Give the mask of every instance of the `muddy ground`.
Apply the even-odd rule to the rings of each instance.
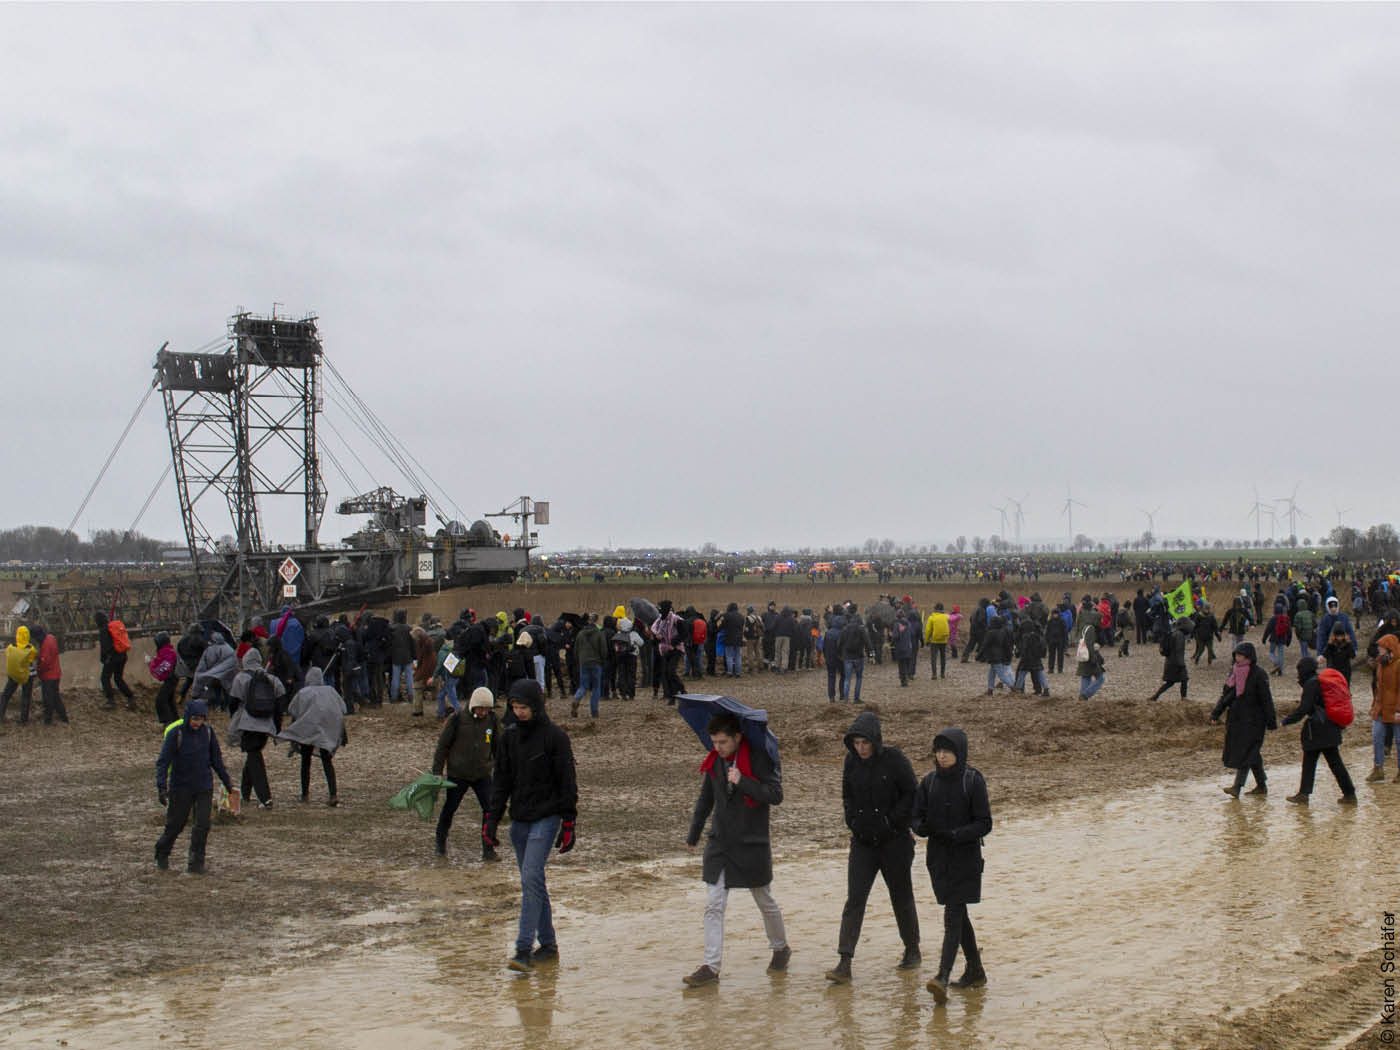
[[[163,821],[152,778],[159,737],[147,676],[132,659],[140,711],[99,711],[93,652],[63,656],[70,727],[16,726],[14,705],[0,733],[0,885],[5,886],[4,951],[0,953],[0,1041],[11,1045],[134,1046],[154,1026],[178,1045],[245,1045],[232,1022],[188,1036],[189,1015],[167,991],[173,982],[215,996],[231,982],[271,982],[295,1013],[300,983],[353,957],[362,961],[352,976],[306,994],[348,1003],[319,1022],[311,1039],[270,1027],[261,1045],[398,1045],[376,997],[397,995],[392,974],[415,971],[414,952],[436,949],[453,985],[511,997],[492,1028],[448,1026],[432,993],[418,1012],[420,1045],[488,1046],[540,1031],[537,1011],[567,990],[568,967],[550,984],[501,983],[519,896],[511,864],[480,864],[475,803],[465,802],[445,862],[432,856],[432,825],[386,807],[386,797],[429,765],[439,723],[394,704],[348,720],[349,745],[336,758],[342,806],[330,810],[316,765],[310,805],[298,804],[297,763],[276,746],[266,751],[276,806],[215,823],[205,879],[154,870],[151,847]],[[984,696],[985,665],[950,663],[947,680],[931,682],[926,661],[914,686],[899,688],[894,665],[867,666],[863,700],[881,715],[886,743],[904,749],[921,776],[931,768],[931,738],[945,724],[968,729],[973,763],[987,775],[998,828],[988,840],[988,883],[1029,910],[1070,908],[1094,925],[1100,820],[1167,818],[1177,830],[1137,830],[1155,868],[1187,865],[1156,940],[1174,942],[1193,967],[1274,950],[1249,939],[1255,917],[1301,938],[1280,982],[1251,987],[1247,969],[1213,977],[1208,995],[1192,997],[1190,965],[1159,976],[1175,992],[1134,1007],[1118,1000],[1096,1021],[1094,988],[1035,1002],[1069,1026],[1058,1045],[1250,1047],[1371,1046],[1383,1041],[1380,936],[1381,911],[1397,907],[1385,830],[1400,812],[1400,785],[1365,786],[1356,817],[1337,816],[1331,775],[1321,770],[1312,810],[1300,824],[1282,797],[1296,789],[1297,730],[1270,734],[1264,758],[1278,773],[1269,798],[1232,802],[1219,792],[1221,729],[1205,722],[1226,665],[1194,668],[1189,700],[1148,702],[1162,665],[1153,647],[1109,657],[1107,686],[1092,702],[1078,702],[1073,674],[1051,677],[1054,698]],[[677,714],[644,691],[635,702],[608,701],[596,723],[550,705],[574,741],[581,795],[578,849],[551,862],[549,873],[567,958],[571,919],[600,946],[650,908],[680,939],[613,944],[606,954],[637,988],[653,981],[669,996],[699,957],[698,862],[682,850],[703,751]],[[839,783],[844,734],[855,709],[826,701],[824,671],[691,682],[694,692],[723,691],[768,711],[783,746],[785,802],[773,815],[778,880],[813,887],[793,918],[807,933],[791,977],[823,996],[844,894]],[[450,617],[458,607],[609,610],[635,588],[556,585],[454,592],[407,604]],[[648,591],[706,611],[730,598],[817,607],[848,596],[866,603],[880,587],[806,584],[779,586],[703,584]],[[909,1027],[957,1046],[997,1041],[972,1013],[947,1030],[936,1027],[921,983],[899,989],[903,1010],[867,1024],[863,1045],[905,1045]],[[1130,877],[1097,945],[1084,948],[1107,980],[1136,973],[1132,929],[1166,907],[1145,897],[1136,916]],[[615,1026],[605,985],[571,1034],[546,1018],[543,1037],[521,1045],[602,1046]],[[991,969],[1055,981],[1056,969],[1020,957],[1011,931],[979,926]],[[713,1018],[683,1014],[685,1022],[635,1034],[658,1045],[692,1045]],[[836,1004],[830,1024],[791,1043],[845,1045],[861,1020]],[[899,585],[929,609],[935,599],[970,610],[982,588]],[[925,959],[936,951],[939,918],[921,868],[915,873],[925,925]],[[1193,919],[1191,885],[1208,884],[1226,927]],[[1370,768],[1365,729],[1350,730],[1343,755],[1359,781]],[[867,938],[889,937],[888,905],[878,887],[871,897]],[[1052,843],[1013,861],[1037,868],[1008,877],[1020,829]],[[1332,886],[1331,850],[1346,849],[1354,885]],[[1152,1012],[1156,1035],[1118,1027],[1128,1010]],[[1291,676],[1276,680],[1278,705],[1287,712],[1298,691]],[[1362,895],[1353,909],[1328,909],[1317,894]],[[756,926],[743,902],[734,904],[731,929]],[[994,980],[983,1017],[999,1017]],[[1358,705],[1364,711],[1370,694],[1359,674]],[[1047,598],[1072,585],[1042,581]],[[617,1011],[638,1009],[617,988]],[[242,755],[225,753],[235,779]]]

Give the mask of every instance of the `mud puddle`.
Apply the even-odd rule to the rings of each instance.
[[[844,853],[821,852],[777,866],[774,891],[784,911],[794,955],[787,975],[766,975],[767,948],[756,910],[746,892],[731,893],[722,981],[715,987],[685,990],[679,979],[700,963],[702,892],[697,858],[668,859],[626,869],[551,871],[563,960],[524,977],[503,969],[514,934],[514,913],[462,897],[415,920],[412,906],[370,912],[347,925],[394,931],[397,938],[276,968],[264,976],[239,976],[259,961],[204,959],[186,971],[119,985],[107,995],[13,1004],[0,1015],[0,1042],[7,1046],[90,1048],[145,1046],[415,1048],[698,1046],[721,1040],[751,1041],[743,1026],[759,1025],[765,1045],[778,1048],[1040,1045],[1162,1047],[1185,1031],[1224,1022],[1336,971],[1379,944],[1382,909],[1400,902],[1387,886],[1382,810],[1365,789],[1359,808],[1339,808],[1325,770],[1312,809],[1288,807],[1281,798],[1297,783],[1297,766],[1275,769],[1271,797],[1228,801],[1216,781],[1175,784],[1001,818],[986,844],[985,903],[971,909],[992,983],[935,1010],[923,984],[935,971],[942,924],[920,858],[915,864],[926,962],[911,975],[893,969],[901,951],[882,885],[873,890],[851,987],[827,985],[845,886]],[[1366,1024],[1366,1008],[1333,1010],[1325,1021],[1332,1035]],[[276,943],[270,943],[266,965],[276,967]]]

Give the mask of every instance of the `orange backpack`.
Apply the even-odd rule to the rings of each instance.
[[[112,641],[114,650],[118,653],[126,653],[132,648],[127,631],[123,622],[119,620],[111,620],[108,624],[108,628]]]

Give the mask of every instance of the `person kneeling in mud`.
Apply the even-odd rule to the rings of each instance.
[[[946,1002],[948,987],[971,988],[986,985],[986,976],[966,906],[980,902],[983,861],[980,841],[993,828],[986,782],[980,772],[967,764],[968,744],[965,732],[957,727],[942,730],[934,739],[935,769],[925,777],[916,792],[912,820],[914,832],[929,839],[926,860],[937,902],[944,907],[944,934],[938,972],[926,985],[938,1004]],[[949,980],[959,945],[963,951],[966,969],[956,981]]]
[[[844,740],[847,751],[843,770],[842,793],[845,821],[852,835],[848,860],[848,892],[842,915],[838,943],[839,962],[825,974],[828,980],[842,984],[851,982],[851,961],[861,932],[868,896],[877,874],[883,877],[889,893],[904,950],[898,969],[916,969],[921,961],[919,924],[911,877],[914,844],[910,826],[917,783],[911,763],[900,750],[883,745],[879,717],[868,710],[857,716]]]

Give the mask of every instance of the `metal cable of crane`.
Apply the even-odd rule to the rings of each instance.
[[[152,503],[159,490],[173,470],[173,461],[168,463],[164,471],[151,490],[125,535],[129,537],[135,533],[137,527]]]
[[[399,471],[411,485],[430,499],[436,511],[442,510],[438,501],[431,496],[428,486],[416,474],[392,441],[360,399],[346,386],[341,387],[345,394],[356,401],[360,411],[356,411],[344,403],[328,384],[327,394],[357,426],[364,435]],[[365,426],[366,419],[380,431],[376,434]]]
[[[66,531],[71,532],[82,515],[95,491],[110,467],[125,440],[134,426],[141,412],[158,385],[158,378],[153,380],[102,466],[72,519]]]

